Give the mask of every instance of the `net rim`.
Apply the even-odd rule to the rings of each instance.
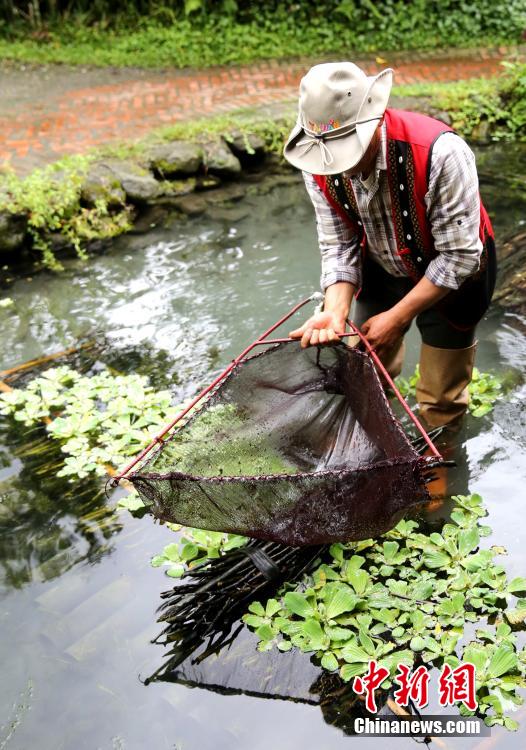
[[[135,472],[128,477],[131,482],[137,479],[152,480],[175,480],[208,483],[212,484],[233,483],[241,483],[245,484],[256,481],[262,482],[283,481],[297,482],[303,479],[315,477],[327,478],[334,477],[342,478],[347,476],[376,471],[395,466],[410,466],[424,470],[428,468],[427,464],[434,461],[433,457],[417,455],[415,451],[415,456],[398,459],[394,457],[374,463],[354,468],[330,469],[319,471],[260,475],[227,475],[205,476],[195,475],[182,472],[170,472],[166,473],[150,472]]]

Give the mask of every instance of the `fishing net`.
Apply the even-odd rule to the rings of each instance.
[[[409,507],[430,499],[425,487],[431,462],[418,454],[393,413],[370,355],[341,343],[335,346],[301,349],[297,343],[279,343],[254,356],[239,359],[198,412],[164,441],[151,457],[127,476],[156,517],[196,528],[235,533],[297,546],[363,539],[377,535],[392,527]]]

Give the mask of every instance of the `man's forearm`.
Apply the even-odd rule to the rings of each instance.
[[[341,281],[331,285],[325,290],[324,311],[333,313],[333,314],[341,324],[341,328],[338,332],[344,332],[347,318],[348,320],[351,305],[355,290],[354,285],[348,282]]]
[[[415,286],[412,290],[405,295],[391,310],[403,327],[408,326],[411,322],[418,314],[431,307],[446,296],[451,290],[447,288],[437,286],[424,276]]]

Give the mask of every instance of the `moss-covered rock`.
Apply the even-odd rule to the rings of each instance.
[[[211,138],[203,143],[203,147],[205,156],[205,165],[207,173],[226,178],[235,178],[241,173],[242,169],[240,161],[232,152],[223,138],[220,137]]]
[[[158,185],[159,189],[156,201],[161,201],[165,198],[170,198],[188,195],[195,191],[196,187],[196,178],[191,177],[183,180],[167,180],[159,181]]]
[[[103,200],[109,208],[121,207],[126,202],[126,194],[120,182],[108,166],[103,163],[95,163],[89,170],[83,182],[81,189],[81,200],[83,204],[89,207],[95,206],[98,200]]]
[[[204,156],[203,149],[197,144],[180,140],[153,146],[148,150],[147,155],[151,169],[159,176],[166,178],[174,176],[193,175],[197,173],[202,165]]]
[[[128,200],[132,203],[146,203],[154,199],[159,195],[160,189],[159,184],[148,170],[138,164],[131,161],[126,161],[112,160],[103,163],[104,165],[121,186],[125,193]]]

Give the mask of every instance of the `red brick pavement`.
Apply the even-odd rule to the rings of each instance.
[[[20,175],[69,153],[81,153],[94,146],[111,142],[136,139],[156,127],[181,121],[189,121],[211,114],[222,113],[241,108],[263,105],[296,98],[299,79],[314,61],[271,61],[239,68],[218,68],[201,71],[158,71],[115,83],[77,88],[64,87],[49,94],[44,83],[31,99],[26,95],[17,103],[16,98],[7,112],[0,110],[0,163],[9,163]],[[389,65],[395,68],[395,83],[400,84],[434,81],[448,81],[497,75],[502,69],[500,63],[511,51],[501,48],[457,53],[454,57],[442,55],[428,56],[414,54],[403,56],[385,55],[387,61],[365,60],[358,61],[368,72],[373,73]]]

